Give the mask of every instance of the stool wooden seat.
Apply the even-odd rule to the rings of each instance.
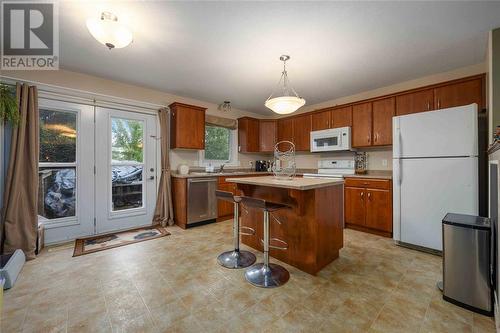
[[[219,255],[217,259],[220,265],[227,268],[235,269],[247,267],[255,263],[256,259],[255,255],[248,251],[240,250],[239,246],[240,244],[240,233],[241,235],[239,220],[239,203],[242,197],[234,196],[231,192],[216,190],[216,199],[222,200],[233,203],[234,207],[233,234],[234,246],[234,250],[225,252]],[[250,234],[254,234],[256,232],[252,229],[245,226],[245,229],[250,230]],[[242,234],[248,234],[247,232]]]

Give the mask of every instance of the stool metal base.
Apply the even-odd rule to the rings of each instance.
[[[240,250],[241,251],[232,250],[234,251],[228,251],[223,253],[219,255],[217,259],[220,265],[226,268],[235,269],[248,267],[255,263],[257,257],[252,253],[248,251],[244,251]]]
[[[290,275],[288,271],[283,267],[279,265],[270,263],[268,267],[265,266],[264,263],[258,263],[247,269],[245,273],[245,277],[248,282],[255,286],[265,288],[271,288],[278,287],[286,283],[289,279]]]

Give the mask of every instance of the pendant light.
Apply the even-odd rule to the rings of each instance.
[[[306,101],[301,97],[297,93],[291,86],[287,75],[286,66],[286,61],[290,59],[290,56],[286,55],[282,55],[280,59],[283,63],[283,71],[279,82],[278,83],[277,87],[265,102],[265,106],[270,109],[276,113],[281,114],[289,114],[294,112],[304,105]],[[278,87],[281,87],[282,91],[282,95],[278,97],[272,97]]]
[[[94,18],[87,19],[87,27],[92,36],[98,41],[109,48],[110,50],[114,48],[122,48],[128,46],[133,40],[132,32],[125,26],[119,23],[117,16],[109,12],[102,12],[100,19]]]

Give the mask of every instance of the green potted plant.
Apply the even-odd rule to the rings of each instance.
[[[9,86],[4,84],[0,84],[0,122],[9,122],[14,125],[18,123],[20,119],[19,113],[17,109],[17,105],[15,95],[13,89]]]

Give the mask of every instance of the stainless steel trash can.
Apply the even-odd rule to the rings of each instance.
[[[482,314],[491,316],[493,312],[493,306],[491,282],[491,227],[489,219],[475,216],[448,213],[442,221],[443,253],[443,299],[452,303]]]

